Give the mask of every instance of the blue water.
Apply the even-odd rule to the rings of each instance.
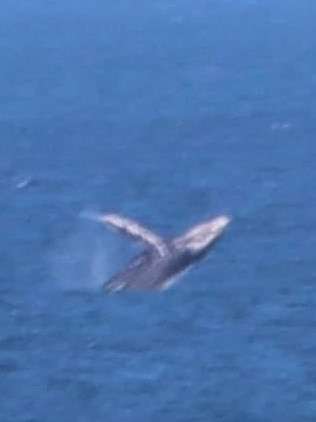
[[[1,213],[0,270],[0,422],[196,421],[249,422],[287,421],[314,422],[316,418],[316,270],[315,261],[316,239],[316,152],[315,5],[313,1],[231,0],[145,0],[34,1],[2,0],[0,18],[0,199]],[[79,216],[87,208],[121,213],[139,220],[166,236],[172,236],[207,217],[224,212],[234,217],[231,226],[212,254],[165,293],[138,293],[107,296],[100,291],[100,284],[139,249]]]

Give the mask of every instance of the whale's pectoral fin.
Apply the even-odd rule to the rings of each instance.
[[[159,253],[159,255],[164,256],[168,252],[168,248],[166,244],[162,238],[155,234],[151,231],[145,228],[138,223],[130,219],[120,216],[116,214],[106,214],[90,213],[90,215],[85,214],[88,217],[101,222],[109,225],[114,228],[119,230],[124,233],[136,239],[144,242]]]
[[[172,241],[172,245],[176,248],[185,248],[193,252],[197,252],[202,251],[213,243],[223,232],[231,220],[229,216],[223,215],[195,226],[187,231],[182,235],[176,238]]]
[[[162,256],[168,252],[168,248],[164,240],[157,235],[151,231],[145,228],[138,223],[130,219],[120,216],[116,214],[107,214],[102,217],[102,221],[107,224],[115,228],[132,237],[140,240],[144,242],[148,245],[152,247]]]

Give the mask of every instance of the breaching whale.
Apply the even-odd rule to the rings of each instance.
[[[126,268],[120,271],[109,280],[104,283],[103,287],[106,291],[115,292],[127,289],[158,289],[163,290],[170,286],[178,275],[187,269],[200,259],[206,255],[210,248],[221,235],[231,220],[228,216],[222,215],[218,217],[199,224],[190,229],[180,236],[169,240],[166,240],[141,225],[135,221],[115,214],[106,214],[90,213],[89,217],[118,230],[137,240],[141,240],[146,246],[145,250],[133,259],[127,264]]]

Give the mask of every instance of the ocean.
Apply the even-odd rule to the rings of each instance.
[[[316,7],[313,1],[231,0],[106,0],[50,1],[2,0],[0,19],[0,204],[1,208],[0,279],[0,422],[148,422],[268,422],[272,421],[311,422],[316,421],[316,270],[315,261],[316,239],[316,119],[316,51],[314,47]],[[211,253],[165,292],[126,292],[107,296],[101,289],[102,283],[142,247],[81,217],[84,209],[123,214],[136,219],[165,237],[172,237],[204,219],[224,213],[232,216],[232,223]]]

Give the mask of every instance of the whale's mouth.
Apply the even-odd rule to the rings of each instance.
[[[192,253],[201,253],[207,248],[220,236],[231,221],[231,217],[223,215],[204,223],[198,225],[194,227],[187,232],[182,236],[175,239],[173,243],[175,247],[185,248]]]

